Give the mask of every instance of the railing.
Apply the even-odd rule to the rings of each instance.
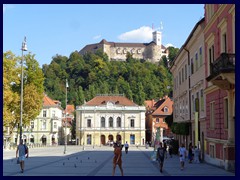
[[[207,81],[209,81],[213,78],[219,75],[220,73],[224,73],[235,72],[235,54],[222,53],[214,62],[210,64],[210,75],[211,76],[207,77]]]

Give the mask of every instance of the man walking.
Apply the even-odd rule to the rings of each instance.
[[[126,155],[128,152],[129,145],[126,140],[125,147],[125,151]]]
[[[119,142],[115,142],[117,143],[114,143],[113,148],[114,146],[114,154],[113,163],[113,167],[112,176],[114,176],[116,167],[118,165],[120,169],[121,173],[122,177],[123,176],[122,161],[122,154],[121,150],[122,152],[122,147],[120,143]]]
[[[162,144],[162,142],[160,142],[160,147],[158,147],[157,152],[157,159],[159,162],[160,171],[162,174],[163,170],[163,166],[164,160],[165,150]]]
[[[185,149],[183,142],[182,144],[178,151],[179,151],[179,155],[180,159],[181,170],[183,170],[184,166],[185,159],[186,153],[186,147]]]

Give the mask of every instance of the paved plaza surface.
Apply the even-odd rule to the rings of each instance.
[[[55,147],[49,147],[29,148],[29,158],[25,162],[25,169],[24,173],[20,173],[20,168],[19,164],[16,164],[16,150],[3,150],[3,176],[112,176],[113,147],[105,146],[98,147],[88,146],[84,148],[81,146],[67,146],[67,153],[63,154],[64,146],[59,146]],[[129,147],[129,154],[125,154],[124,148],[122,154],[124,176],[235,176],[235,174],[224,170],[224,169],[204,163],[194,164],[190,164],[186,161],[184,170],[180,170],[180,165],[178,156],[174,155],[172,158],[168,157],[164,162],[163,173],[160,173],[158,163],[151,161],[150,157],[153,151],[153,148],[137,147]],[[116,167],[115,176],[121,176],[120,171],[118,167]]]

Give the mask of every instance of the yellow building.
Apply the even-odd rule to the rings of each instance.
[[[81,106],[77,106],[76,111],[76,144],[79,145],[107,145],[119,140],[123,143],[127,142],[131,145],[144,145],[145,141],[145,107],[136,105],[135,103],[125,97],[121,95],[100,95],[87,102]]]

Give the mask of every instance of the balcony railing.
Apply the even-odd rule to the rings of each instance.
[[[209,75],[206,79],[207,81],[211,81],[212,79],[216,77],[222,73],[235,73],[235,54],[222,53],[214,62],[210,64],[210,77]]]

